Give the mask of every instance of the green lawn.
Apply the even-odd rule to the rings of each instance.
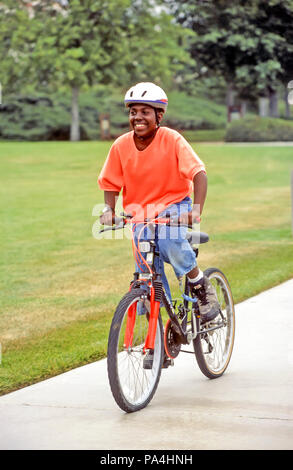
[[[102,142],[62,143],[45,143],[0,143],[1,187],[1,243],[0,280],[1,297],[0,324],[2,355],[0,370],[0,393],[4,393],[91,361],[105,357],[108,331],[115,305],[128,288],[133,270],[131,245],[128,239],[114,240],[96,240],[91,230],[98,216],[92,214],[95,206],[103,201],[103,193],[98,190],[96,180],[111,143]],[[211,145],[199,143],[193,146],[207,165],[209,181],[208,196],[200,228],[210,234],[210,242],[200,248],[199,267],[217,266],[228,275],[236,303],[293,276],[293,249],[290,200],[290,173],[293,166],[293,147],[276,147]],[[174,289],[177,281],[169,268]]]

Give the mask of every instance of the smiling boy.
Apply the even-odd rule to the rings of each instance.
[[[104,191],[105,208],[100,219],[102,224],[112,225],[115,215],[115,204],[121,190],[123,190],[123,206],[126,213],[132,213],[139,220],[145,217],[161,216],[168,212],[179,216],[181,222],[191,224],[201,215],[206,197],[207,189],[207,177],[204,165],[187,141],[176,131],[160,125],[169,101],[164,91],[153,83],[142,82],[129,89],[125,96],[125,105],[129,110],[129,122],[132,130],[116,139],[110,150],[98,180],[100,188]],[[176,239],[170,236],[170,230],[166,232],[166,237],[157,240],[162,261],[171,264],[178,278],[187,274],[192,293],[197,296],[202,323],[213,320],[221,311],[214,289],[197,265],[196,255],[185,237],[187,229],[178,231]],[[170,294],[165,274],[162,266],[162,278],[166,291]],[[193,206],[190,198],[193,189]]]

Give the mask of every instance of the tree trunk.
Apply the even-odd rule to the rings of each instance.
[[[262,117],[266,117],[268,116],[269,104],[268,98],[264,97],[265,96],[260,96],[258,100],[259,110],[259,116]]]
[[[276,118],[279,117],[278,100],[278,94],[276,90],[270,90],[269,93],[269,116],[272,117]]]
[[[287,87],[285,87],[284,95],[285,107],[285,116],[288,120],[290,117],[290,112],[289,95],[289,91]]]
[[[70,140],[73,141],[79,141],[80,139],[80,135],[79,114],[79,103],[78,105],[79,88],[77,87],[73,87],[72,89],[72,93],[71,114],[71,119]]]
[[[227,116],[227,121],[230,122],[230,107],[234,105],[234,95],[235,97],[234,87],[232,82],[228,82],[227,87],[226,94],[226,98]]]
[[[226,102],[227,106],[233,106],[234,104],[234,93],[235,95],[233,84],[234,83],[230,82],[227,85],[226,98]]]
[[[241,100],[241,117],[244,117],[247,112],[247,101],[245,100]]]

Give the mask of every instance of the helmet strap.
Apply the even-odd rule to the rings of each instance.
[[[153,108],[155,109],[156,120],[157,126],[158,129],[160,127],[160,123],[158,117],[158,112],[157,108]]]

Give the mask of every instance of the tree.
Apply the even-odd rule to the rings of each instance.
[[[19,5],[11,0],[7,0],[0,3],[0,61],[1,65],[0,70],[0,82],[5,93],[15,92],[25,85],[27,78],[30,73],[30,64],[29,57],[31,50],[31,41],[34,36],[35,30],[29,28],[29,18],[26,11],[19,8]]]
[[[293,19],[293,0],[261,0],[260,3],[258,12],[261,17],[256,20],[261,23],[261,27],[265,34],[269,34],[272,30],[277,38],[277,42],[280,46],[276,48],[276,56],[279,63],[280,67],[277,73],[277,78],[281,83],[285,91],[284,96],[286,107],[286,113],[288,118],[290,115],[290,109],[288,103],[288,84],[293,76],[293,33],[292,29]],[[271,113],[276,116],[277,112],[276,106],[277,102],[276,97],[277,91],[272,86],[269,86],[269,90],[271,99]]]
[[[82,87],[109,83],[121,86],[132,80],[151,79],[158,82],[169,81],[174,73],[188,60],[189,56],[179,43],[187,32],[172,23],[172,18],[163,11],[154,11],[153,5],[147,1],[115,0],[70,0],[62,9],[60,13],[48,15],[48,10],[41,8],[42,2],[38,1],[39,7],[32,21],[36,22],[40,29],[32,56],[37,74],[36,79],[45,85],[55,82],[56,86],[65,85],[72,89],[72,111],[71,140],[79,140],[79,124],[78,95]]]
[[[292,0],[285,0],[278,2],[274,0],[200,0],[187,1],[179,0],[167,2],[171,7],[179,23],[189,27],[197,34],[191,46],[191,54],[200,64],[204,65],[207,71],[216,75],[224,77],[227,85],[227,105],[233,104],[233,98],[236,91],[242,97],[264,94],[275,89],[284,71],[284,64],[281,60],[286,48],[286,42],[283,29],[275,29],[275,21],[278,4],[283,3],[282,8],[286,10],[289,18],[289,10],[292,14]],[[281,12],[277,18],[280,23]]]
[[[0,49],[2,70],[6,72],[5,83],[10,84],[10,89],[23,83],[44,88],[70,88],[72,96],[71,115],[71,140],[79,140],[80,136],[78,97],[81,89],[98,84],[114,84],[124,89],[129,87],[133,82],[145,80],[153,81],[165,87],[169,87],[185,64],[192,62],[189,54],[186,50],[188,37],[193,33],[175,24],[171,16],[161,9],[157,9],[154,0],[63,0],[58,2],[39,0],[32,2],[26,0],[8,1],[9,5],[5,10],[5,21],[0,26],[0,36],[3,40]]]
[[[123,30],[123,17],[125,10],[129,5],[129,0],[71,0],[62,12],[53,16],[48,14],[42,10],[31,20],[42,26],[42,30],[36,40],[35,48],[32,55],[39,82],[50,85],[55,82],[56,87],[63,86],[69,86],[72,93],[72,99],[71,112],[72,116],[71,127],[71,140],[75,141],[80,139],[78,96],[81,88],[85,86],[91,86],[95,83],[108,83],[112,81],[114,76],[118,76],[119,67],[124,67],[125,34]]]
[[[125,19],[125,27],[127,38],[129,54],[129,60],[127,64],[127,74],[126,81],[130,82],[148,80],[154,81],[165,88],[173,86],[176,81],[176,77],[185,67],[194,63],[188,52],[188,42],[193,35],[192,31],[182,27],[175,23],[172,16],[163,10],[154,8],[154,2],[143,0],[131,1],[131,5],[126,14]]]

